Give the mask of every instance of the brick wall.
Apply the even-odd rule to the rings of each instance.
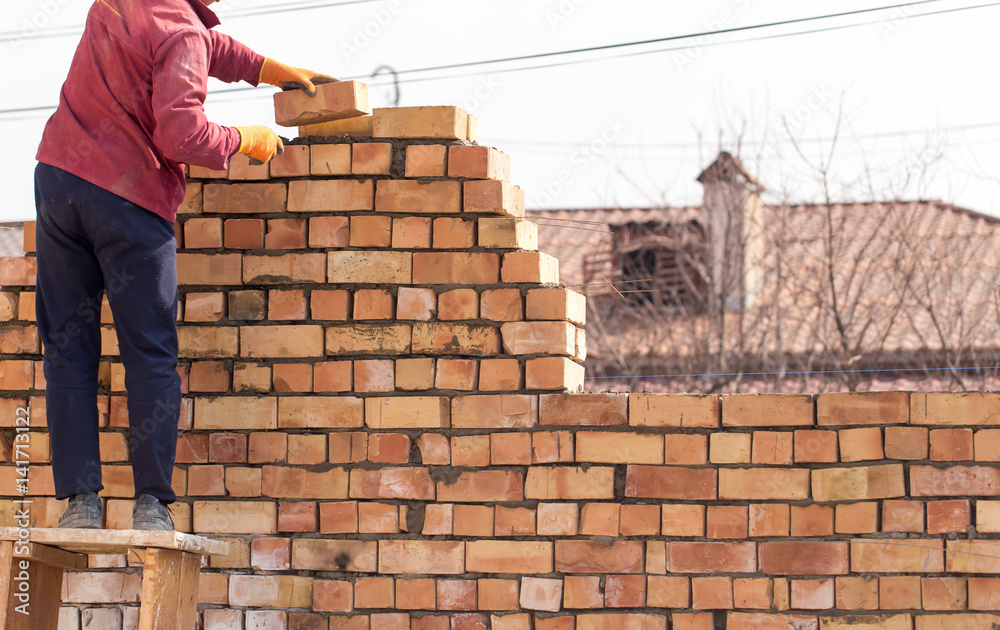
[[[233,550],[205,566],[199,596],[205,630],[716,630],[784,629],[985,630],[1000,621],[1000,394],[854,394],[735,396],[580,394],[584,348],[584,298],[559,284],[556,260],[535,251],[535,225],[523,217],[523,195],[509,180],[509,160],[496,149],[474,145],[475,125],[457,108],[406,108],[304,127],[299,141],[266,167],[234,159],[228,174],[192,169],[188,196],[178,220],[181,362],[185,396],[174,481],[180,500],[173,511],[179,529],[226,539]],[[30,489],[36,526],[53,526],[63,507],[52,496],[39,346],[33,323],[33,257],[0,259],[0,417],[5,465],[0,466],[0,524],[12,525],[17,468],[10,460],[17,406],[31,409]],[[141,575],[140,557],[92,556],[91,571],[67,574],[61,630],[135,628]],[[123,373],[106,307],[101,412],[108,527],[128,528],[132,495]]]

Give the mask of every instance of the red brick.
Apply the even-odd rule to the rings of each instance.
[[[924,529],[924,505],[922,501],[902,500],[887,500],[883,502],[882,517],[882,530],[886,532],[901,532],[922,533]]]
[[[373,142],[360,142],[353,144],[352,163],[352,173],[358,175],[389,175],[392,163],[392,147],[391,143]]]
[[[737,539],[746,538],[748,533],[748,506],[708,506],[706,517],[706,537],[712,539]]]
[[[906,609],[921,609],[921,585],[919,576],[883,576],[878,579],[879,585],[879,605],[883,610]]]
[[[759,395],[722,395],[722,422],[724,426],[768,427],[807,426],[814,424],[812,397],[803,395],[769,394]]]
[[[553,571],[553,543],[546,541],[516,541],[487,540],[466,542],[466,571],[473,573],[515,573],[525,575],[532,574],[549,573]]]
[[[472,289],[461,288],[443,292],[438,297],[437,313],[439,319],[449,321],[478,319],[479,309],[478,293]]]
[[[313,392],[345,392],[352,391],[352,361],[331,361],[329,362],[318,362],[314,364],[313,377]]]
[[[452,181],[432,181],[424,183],[414,180],[379,180],[376,185],[375,209],[380,212],[427,213],[441,214],[462,212],[461,183]]]
[[[414,252],[413,257],[413,284],[460,284],[469,285],[496,284],[499,279],[500,260],[498,254],[475,252]]]
[[[975,392],[953,393],[942,393],[914,393],[910,395],[911,406],[910,410],[911,424],[918,425],[954,425],[975,426],[1000,425],[1000,394]]]
[[[288,438],[288,463],[295,465],[316,465],[325,463],[327,459],[327,448],[328,436],[308,434],[290,434]]]
[[[974,459],[973,452],[973,429],[935,429],[930,431],[930,460],[935,461],[969,461]]]
[[[326,281],[326,255],[319,253],[290,253],[274,256],[267,256],[247,255],[243,256],[243,279],[244,283],[267,284],[306,283],[318,283]]]
[[[488,325],[442,322],[416,322],[412,328],[412,351],[416,353],[437,355],[446,354],[455,354],[457,350],[464,356],[490,356],[498,354],[500,350],[499,334],[496,328]]]
[[[771,575],[842,575],[848,573],[848,544],[844,542],[827,542],[794,541],[790,542],[762,542],[759,547],[760,559],[760,569],[763,573]]]
[[[564,606],[568,609],[595,609],[604,607],[604,600],[599,576],[583,576],[565,575],[564,580]],[[652,593],[653,587],[650,583],[651,600],[650,605],[660,607],[665,607],[661,599],[652,600]]]
[[[394,298],[388,290],[382,289],[360,289],[354,293],[354,304],[353,315],[355,321],[372,320],[389,320],[393,319]]]
[[[229,249],[256,249],[264,246],[264,221],[260,219],[226,219],[224,229],[224,246]]]
[[[602,536],[617,537],[619,532],[619,505],[612,503],[587,503],[582,506],[580,517],[580,534],[586,536]]]
[[[667,619],[665,615],[640,613],[605,614],[588,614],[580,615],[577,619],[576,630],[660,630],[666,627]]]
[[[523,501],[525,496],[525,483],[523,474],[519,472],[499,470],[461,472],[454,481],[448,480],[437,482],[437,500],[451,502],[506,502]]]
[[[355,579],[354,590],[354,606],[359,609],[378,609],[395,607],[395,597],[394,580],[389,577],[359,577]]]
[[[310,95],[298,90],[280,92],[274,95],[275,120],[279,125],[288,126],[315,124],[369,113],[367,85],[355,80],[316,85],[315,94]]]
[[[363,502],[358,505],[359,534],[396,534],[400,532],[399,513],[399,507],[395,505],[370,502]]]
[[[617,541],[608,546],[595,542],[584,540],[556,540],[555,545],[555,570],[564,573],[642,573],[644,566],[643,543],[639,541]]]
[[[559,499],[610,499],[614,497],[614,469],[609,467],[593,467],[585,469],[581,467],[541,467],[535,466],[529,468],[524,487],[525,496],[530,499],[552,500]]]
[[[291,177],[308,176],[310,173],[310,147],[307,145],[286,145],[282,154],[274,156],[269,163],[270,169],[270,175],[273,177]]]
[[[605,607],[610,608],[641,608],[645,606],[646,598],[646,575],[610,575],[606,577],[605,594]]]
[[[309,218],[308,229],[308,243],[310,248],[341,247],[348,247],[350,235],[349,218],[341,216],[322,216]]]
[[[1000,468],[981,466],[954,466],[943,468],[915,465],[910,468],[910,487],[912,496],[994,496],[1000,487]]]
[[[760,613],[728,612],[726,619],[726,630],[818,630],[819,626],[816,616],[780,614]]]
[[[405,150],[405,177],[409,178],[426,177],[444,177],[446,173],[446,156],[448,147],[437,144],[429,144],[427,145],[408,145]]]
[[[709,612],[699,613],[679,613],[675,612],[672,616],[674,630],[714,630],[715,626],[714,617],[714,613]]]
[[[464,182],[463,201],[463,210],[467,213],[501,214],[516,217],[525,217],[525,195],[522,189],[510,183],[492,180],[474,180]]]
[[[40,344],[36,327],[32,326],[18,325],[10,325],[0,326],[0,353],[13,354],[37,354],[39,349]],[[102,355],[109,353],[102,351]]]
[[[312,391],[312,382],[313,376],[311,364],[299,363],[289,363],[285,364],[274,364],[273,369],[273,384],[275,392],[291,392],[308,393]]]
[[[791,580],[791,600],[793,608],[809,610],[822,610],[833,609],[835,602],[834,579],[797,580]]]
[[[965,609],[967,598],[965,578],[949,577],[922,577],[921,584],[923,610],[957,611]]]
[[[971,509],[969,500],[964,499],[956,500],[934,501],[927,502],[927,533],[931,534],[954,533],[965,534],[968,530],[971,523]],[[992,529],[982,522],[977,513],[977,523],[980,532],[988,532]],[[981,509],[984,505],[990,502],[977,501],[977,509]]]
[[[667,547],[667,560],[668,570],[672,573],[728,573],[732,572],[749,573],[756,571],[757,558],[756,545],[750,542],[668,542]]]
[[[300,321],[306,319],[306,298],[303,290],[270,290],[268,294],[268,319],[275,321]]]
[[[348,313],[349,291],[340,289],[312,291],[310,297],[311,317],[316,320],[344,321],[348,320]]]
[[[749,508],[749,537],[767,537],[788,536],[790,532],[790,510],[787,504],[751,504]]]
[[[365,424],[372,429],[440,428],[448,427],[450,423],[449,401],[446,397],[424,396],[409,396],[394,398],[365,398]]]
[[[885,427],[885,456],[890,459],[909,460],[917,460],[928,459],[928,429],[920,427]]]
[[[279,213],[285,211],[286,193],[286,185],[282,183],[247,183],[243,184],[206,184],[203,188],[203,212],[208,213],[237,213],[260,214]]]
[[[533,463],[556,463],[573,461],[573,438],[571,433],[567,431],[554,431],[552,432],[537,432],[532,434]]]
[[[856,539],[851,542],[851,567],[854,572],[894,573],[907,572],[944,572],[944,558],[942,540],[925,540],[912,538],[906,540],[905,544],[898,544],[890,540],[868,540]]]
[[[866,427],[862,428],[839,430],[840,452],[841,461],[848,462],[853,462],[869,460],[880,460],[884,458],[881,427]]]
[[[306,219],[267,219],[267,233],[265,237],[265,248],[274,250],[306,248]]]
[[[313,501],[279,501],[278,508],[278,531],[291,533],[298,532],[317,532],[317,503]]]
[[[691,500],[714,500],[717,495],[718,482],[716,469],[629,465],[627,471],[625,497]]]
[[[751,609],[762,609],[766,610],[771,608],[771,581],[767,578],[734,578],[733,583],[734,608]]]
[[[493,537],[493,528],[494,512],[492,506],[482,505],[456,505],[453,513],[454,523],[454,536],[471,537],[476,536],[481,537]]]
[[[494,465],[528,465],[532,463],[531,435],[527,433],[497,433],[490,436],[490,462]]]
[[[223,246],[222,231],[222,218],[193,217],[184,222],[183,227],[184,249],[218,248]]]
[[[664,463],[670,465],[699,465],[707,463],[708,449],[707,436],[700,434],[665,434],[664,438],[665,442],[665,454]]]
[[[535,520],[536,510],[518,507],[512,508],[497,506],[495,512],[495,523],[494,530],[496,536],[534,536],[536,532]]]
[[[968,606],[970,610],[983,610],[990,611],[1000,609],[1000,578],[992,578],[970,577],[968,580]]]
[[[837,577],[835,582],[836,596],[836,608],[842,610],[875,610],[879,609],[878,592],[878,579],[873,578],[867,579],[863,577]]]
[[[483,146],[472,146],[454,145],[448,148],[448,177],[453,178],[480,179],[489,179],[505,181],[509,181],[510,157],[494,148]]]
[[[389,247],[391,243],[392,217],[380,215],[362,215],[352,217],[350,223],[350,239],[349,243],[351,247],[370,248]]]
[[[435,500],[435,489],[428,468],[412,467],[387,467],[374,470],[352,470],[350,477],[350,497],[357,499],[392,499]],[[440,501],[451,499],[439,496]]]
[[[455,217],[442,217],[433,219],[433,228],[432,247],[436,249],[467,249],[475,245],[475,237],[476,221],[463,219]]]
[[[790,510],[791,524],[790,533],[794,537],[831,536],[834,531],[834,510],[832,506],[814,505],[806,506],[791,506]]]
[[[796,430],[794,434],[794,458],[797,463],[830,463],[838,461],[838,434],[834,431],[808,430]]]
[[[750,463],[752,448],[752,435],[745,433],[733,433],[717,432],[710,435],[710,446],[709,453],[710,461],[714,464],[729,464]]]
[[[458,611],[477,610],[477,582],[473,580],[438,580],[436,586],[437,606],[438,610]]]
[[[307,470],[282,466],[264,466],[262,472],[262,494],[267,497],[286,498],[319,499],[340,499],[347,498],[348,484],[348,476],[346,470],[337,468],[324,472],[311,472]]]
[[[777,465],[792,465],[793,441],[793,432],[761,431],[753,432],[752,456],[751,460],[754,464]]]
[[[238,433],[214,433],[209,436],[208,445],[208,460],[212,462],[229,463],[235,463],[246,462],[248,453],[247,446],[247,435]]]
[[[980,573],[995,574],[1000,572],[1000,541],[994,540],[951,540],[947,541],[946,570],[953,573]]]
[[[516,284],[520,283],[539,284],[559,284],[559,266],[558,259],[540,252],[511,252],[503,255],[503,259],[500,271],[500,278],[503,283]]]
[[[521,366],[517,359],[483,359],[480,363],[479,390],[484,392],[497,391],[516,391],[522,388],[523,382]]]
[[[706,427],[705,428],[717,427],[719,423],[720,400],[718,396],[697,396],[681,394],[629,394],[629,423],[636,426]]]
[[[435,610],[436,587],[434,579],[396,579],[396,608],[406,610]]]
[[[354,591],[352,583],[347,581],[333,580],[318,580],[313,581],[313,599],[312,610],[324,612],[351,612],[353,608]]]
[[[910,407],[909,394],[905,392],[851,392],[822,394],[817,397],[817,424],[821,426],[888,424],[905,424],[909,422]]]
[[[691,579],[692,609],[728,609],[733,607],[732,577],[696,577]]]
[[[291,181],[288,186],[288,201],[287,208],[289,212],[366,211],[374,210],[374,183],[370,180],[363,181],[347,180],[313,180]],[[313,160],[316,159],[318,145],[312,145]]]
[[[840,504],[836,505],[835,528],[836,533],[858,534],[873,533],[878,531],[878,502],[861,502],[850,504]]]
[[[660,533],[661,525],[661,510],[659,505],[649,505],[627,504],[621,506],[620,515],[620,532],[622,536],[655,536]]]
[[[431,247],[432,221],[430,217],[404,217],[400,218],[393,218],[392,225],[392,234],[391,245],[393,249],[427,249]]]
[[[351,174],[351,163],[352,153],[350,144],[320,144],[311,146],[310,173],[314,176],[345,175]]]
[[[795,500],[803,500],[809,498],[809,486],[810,472],[805,469],[759,468],[741,469],[725,468],[719,470],[718,491],[719,499],[752,500],[774,500],[778,499]]]
[[[11,256],[9,257],[0,257],[0,286],[8,287],[17,286],[33,286],[35,283],[35,279],[37,271],[37,260],[33,257]]]
[[[662,509],[661,527],[663,536],[690,537],[701,537],[705,534],[706,509],[705,505],[679,504],[663,504]]]

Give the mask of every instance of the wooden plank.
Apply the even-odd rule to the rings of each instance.
[[[160,549],[150,549],[144,562],[140,613],[138,630],[156,630],[166,628],[181,630],[193,630],[194,624],[186,625],[181,625],[180,608],[181,597],[187,586],[182,584],[184,556],[191,555],[180,551]]]
[[[30,528],[28,540],[37,543],[71,552],[89,554],[124,553],[133,548],[149,548],[170,549],[205,555],[228,555],[229,546],[226,542],[195,535],[175,532],[136,530],[108,530],[41,528]],[[0,541],[12,541],[18,539],[18,528],[0,528]]]
[[[82,570],[87,568],[87,559],[86,555],[67,551],[58,548],[38,544],[33,542],[27,544],[27,552],[22,554],[15,554],[15,558],[24,558],[50,566],[54,566],[63,569]]]
[[[62,568],[48,565],[39,561],[29,561],[27,570],[22,568],[21,562],[29,559],[15,555],[13,541],[2,541],[0,545],[0,602],[5,602],[0,612],[0,630],[57,630],[62,585],[63,573]],[[17,585],[21,583],[27,583],[26,601],[22,601],[18,596],[21,592]],[[23,581],[13,579],[23,571],[27,571],[27,579]],[[23,612],[17,610],[20,605]]]
[[[179,629],[196,628],[200,575],[202,556],[190,553],[184,553],[182,558],[181,581],[183,587],[178,605],[178,613]]]

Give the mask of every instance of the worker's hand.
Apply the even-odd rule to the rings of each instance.
[[[337,81],[334,77],[314,72],[310,70],[288,66],[269,58],[265,58],[260,73],[259,82],[268,84],[287,89],[287,84],[294,84],[309,95],[315,95],[316,89],[313,81],[317,79],[325,79],[329,81]]]
[[[259,126],[251,126],[235,127],[240,134],[241,142],[237,152],[258,160],[263,163],[269,161],[274,155],[283,153],[283,143],[276,133],[267,127]]]

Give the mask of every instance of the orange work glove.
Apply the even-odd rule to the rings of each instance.
[[[265,58],[260,73],[259,82],[272,85],[286,89],[286,84],[293,83],[295,87],[299,87],[308,94],[315,95],[316,90],[313,80],[318,79],[325,79],[329,81],[336,81],[335,77],[314,72],[310,70],[288,66],[269,58]]]
[[[283,143],[276,133],[264,126],[251,126],[235,127],[240,134],[241,142],[237,152],[258,160],[263,163],[269,161],[274,155],[283,153]]]

